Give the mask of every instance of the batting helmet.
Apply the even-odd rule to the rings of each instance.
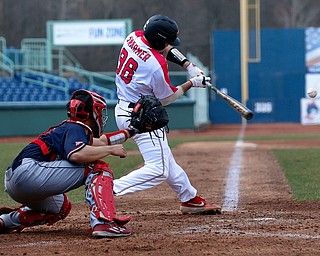
[[[104,127],[106,123],[108,118],[107,111],[107,104],[104,98],[100,95],[94,92],[86,90],[78,90],[73,93],[67,105],[67,113],[70,120],[77,121],[85,122],[89,119],[93,120],[95,125],[92,127],[94,137],[99,137],[102,135]]]
[[[180,44],[180,40],[178,37],[179,29],[177,23],[173,20],[166,16],[160,15],[154,15],[147,20],[143,28],[145,38],[146,38],[153,48],[157,50],[161,50],[165,48],[165,43],[167,43],[174,46],[178,46]]]

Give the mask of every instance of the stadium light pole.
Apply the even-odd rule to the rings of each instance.
[[[241,101],[245,106],[248,98],[248,0],[240,0],[240,32],[241,60]],[[242,122],[246,122],[247,121],[243,118],[242,117]]]
[[[240,33],[241,55],[241,101],[245,106],[247,102],[249,97],[249,90],[248,73],[249,75],[248,66],[248,62],[254,62],[258,63],[261,59],[260,34],[260,0],[240,0]],[[247,122],[243,117],[243,123]],[[249,41],[250,35],[252,40]]]

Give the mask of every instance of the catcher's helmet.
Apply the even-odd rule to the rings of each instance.
[[[177,23],[173,20],[166,16],[160,15],[154,15],[147,20],[143,28],[145,38],[146,38],[153,48],[157,50],[161,50],[165,48],[165,43],[167,43],[174,46],[178,46],[180,44],[180,40],[178,37],[179,29]]]
[[[99,137],[102,135],[104,127],[108,118],[107,111],[107,104],[104,98],[100,95],[94,92],[86,90],[78,90],[73,93],[67,105],[67,113],[70,120],[77,121],[86,122],[89,118],[95,122],[95,127],[90,127],[92,128],[94,137]]]

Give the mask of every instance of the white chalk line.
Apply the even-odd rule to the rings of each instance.
[[[4,248],[8,248],[8,246],[13,247],[25,247],[42,246],[51,245],[60,244],[63,242],[59,241],[38,241],[40,242],[36,242],[21,244],[14,244],[6,245],[5,247],[1,247],[0,245],[0,249]]]
[[[59,241],[42,241],[38,242],[35,242],[31,243],[21,244],[13,245],[13,247],[26,247],[35,246],[48,245],[61,244],[61,242]]]
[[[304,239],[320,239],[320,235],[301,234],[295,233],[281,233],[263,232],[255,230],[243,230],[257,225],[257,222],[261,224],[262,223],[274,222],[281,223],[296,223],[300,219],[291,219],[268,217],[258,217],[256,218],[248,218],[244,219],[240,222],[235,219],[218,219],[214,220],[215,224],[209,225],[209,224],[197,226],[190,226],[178,231],[172,231],[167,234],[176,236],[190,234],[203,233],[214,234],[219,235],[219,233],[234,235],[239,235],[259,237],[276,237],[281,238]],[[4,246],[0,246],[0,249],[11,247],[31,247],[42,246],[59,245],[63,243],[60,241],[43,241],[21,244],[7,244]],[[161,232],[157,232],[145,234],[146,233],[135,234],[142,238],[145,237],[155,237],[153,238],[163,237],[165,234],[162,230]],[[229,225],[229,223],[233,223],[239,227],[239,229],[230,229],[222,226]],[[90,240],[89,238],[87,239],[77,239],[73,240],[73,243],[82,243],[86,240]],[[150,211],[148,212],[158,213],[159,215],[159,211]],[[166,213],[163,210],[162,213]]]
[[[243,146],[242,148],[244,134],[246,126],[246,124],[242,124],[241,128],[240,133],[236,142],[230,163],[227,180],[226,183],[225,194],[225,198],[224,202],[222,206],[223,211],[236,211],[238,207],[239,195],[239,180],[242,167],[242,158]]]
[[[218,229],[214,226],[206,225],[201,226],[189,227],[180,233],[185,234],[197,233],[210,232],[219,233],[230,234],[247,235],[259,237],[270,237],[289,238],[310,239],[320,239],[320,235],[315,235],[291,233],[278,233],[280,234],[268,232],[252,231],[241,230],[231,229],[226,229],[224,228]]]
[[[202,233],[215,234],[219,235],[220,233],[234,235],[239,235],[259,237],[276,237],[281,238],[304,239],[320,239],[320,235],[298,233],[294,231],[296,233],[286,233],[266,232],[260,231],[253,228],[256,227],[257,223],[261,224],[276,223],[295,223],[302,220],[298,219],[294,219],[263,217],[259,217],[257,218],[250,218],[242,219],[241,221],[234,219],[227,220],[223,219],[213,221],[217,224],[208,224],[197,226],[191,226],[187,227],[182,230],[170,233],[176,235],[181,235]],[[233,228],[225,228],[231,224],[232,224]]]
[[[4,249],[10,247],[29,247],[42,246],[59,245],[63,243],[60,241],[55,241],[49,240],[51,241],[41,241],[28,243],[20,244],[6,244],[6,246],[0,246],[0,249]],[[81,244],[86,240],[90,240],[88,239],[84,239],[78,240],[80,239],[76,239],[71,241],[74,243],[81,243]]]

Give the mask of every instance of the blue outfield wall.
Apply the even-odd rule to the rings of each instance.
[[[263,29],[261,32],[261,61],[257,63],[249,63],[249,98],[247,104],[254,112],[254,118],[247,123],[287,122],[300,123],[300,99],[305,96],[305,34],[304,29]],[[216,86],[221,89],[227,91],[229,95],[241,101],[241,76],[240,53],[240,32],[232,30],[213,31],[213,71],[216,75]],[[211,92],[209,108],[210,115],[209,117],[213,124],[241,123],[242,119],[239,114],[233,111],[226,103]]]

